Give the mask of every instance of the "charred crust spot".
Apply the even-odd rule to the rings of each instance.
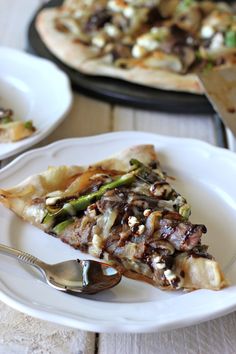
[[[90,43],[79,38],[75,38],[74,40],[73,38],[73,43],[78,44],[82,44],[86,46],[90,45]]]
[[[69,32],[68,28],[63,24],[57,21],[55,23],[55,27],[57,31],[65,33]]]
[[[228,112],[232,114],[236,112],[236,109],[233,107],[231,107],[227,109]]]

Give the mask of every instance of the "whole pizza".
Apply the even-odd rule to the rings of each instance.
[[[132,82],[163,89],[198,93],[203,93],[203,89],[198,80],[197,72],[227,65],[233,65],[236,60],[236,19],[234,11],[234,7],[222,2],[186,0],[65,0],[62,6],[42,10],[37,17],[36,22],[37,29],[43,41],[51,52],[66,64],[86,74],[108,76],[118,78]]]

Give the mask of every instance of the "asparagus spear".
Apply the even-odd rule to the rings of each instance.
[[[130,163],[133,167],[132,171],[102,186],[98,191],[82,196],[75,200],[71,200],[64,204],[62,208],[54,213],[49,211],[46,214],[42,222],[50,227],[54,227],[53,231],[60,233],[66,226],[70,224],[73,216],[77,215],[77,213],[84,210],[92,203],[99,199],[104,195],[106,191],[112,189],[125,185],[130,184],[137,178],[142,180],[150,184],[154,183],[157,181],[165,181],[165,176],[161,173],[159,174],[154,172],[151,168],[145,165],[139,161],[135,159],[131,159]],[[187,201],[182,197],[181,204],[177,203],[176,208],[178,212],[186,218],[188,218],[190,214],[190,206],[185,202]],[[179,194],[172,188],[172,192],[171,199],[174,201],[178,199]]]
[[[153,169],[143,164],[143,163],[136,159],[132,159],[131,158],[130,163],[132,167],[133,165],[134,169],[138,169],[136,174],[137,178],[141,179],[142,180],[147,183],[151,183],[150,184],[157,182],[155,181],[163,181],[165,180],[165,176],[161,173],[157,173],[153,171]]]
[[[67,227],[73,223],[74,223],[74,221],[71,217],[71,219],[68,219],[58,224],[53,228],[53,232],[57,234],[58,235],[64,231]]]
[[[47,213],[43,219],[43,223],[49,225],[47,226],[52,226],[65,219],[76,215],[79,212],[84,210],[92,203],[97,200],[101,198],[106,191],[112,189],[125,185],[130,184],[135,180],[135,171],[132,171],[118,178],[113,181],[102,186],[98,191],[82,196],[75,200],[72,200],[64,204],[60,210],[55,213]]]

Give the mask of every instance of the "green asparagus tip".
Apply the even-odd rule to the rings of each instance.
[[[58,235],[60,235],[67,227],[73,223],[74,223],[74,220],[73,219],[70,219],[66,220],[58,224],[53,228],[53,232]]]

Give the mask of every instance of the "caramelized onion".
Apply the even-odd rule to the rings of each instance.
[[[153,235],[154,232],[157,228],[159,224],[159,219],[161,215],[161,212],[157,211],[153,211],[148,217],[146,221],[146,234],[149,236]]]

